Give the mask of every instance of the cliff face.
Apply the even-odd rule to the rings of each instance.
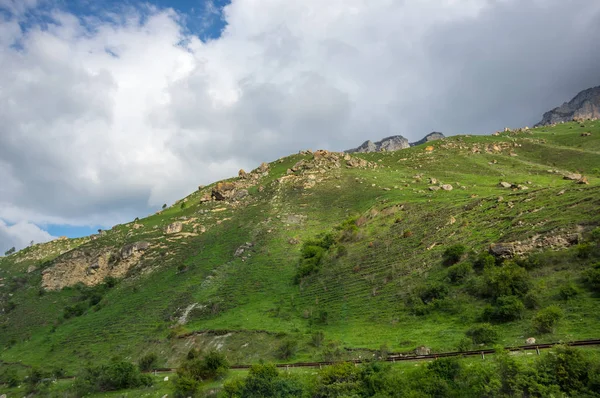
[[[382,150],[389,151],[394,151],[402,149],[408,148],[410,145],[407,139],[402,136],[399,135],[388,137],[374,143],[369,140],[364,142],[363,144],[356,148],[347,150],[344,152],[351,153],[358,153],[377,152]]]
[[[596,119],[600,118],[600,85],[580,92],[571,101],[563,103],[563,105],[545,113],[541,121],[535,125],[535,127],[570,121],[577,119],[585,120],[588,119]]]

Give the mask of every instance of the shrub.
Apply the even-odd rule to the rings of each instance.
[[[314,332],[311,336],[311,345],[315,347],[320,347],[325,339],[324,332],[320,331],[316,331],[318,332]]]
[[[66,320],[67,319],[80,316],[84,314],[88,307],[88,303],[86,302],[80,302],[72,306],[66,306],[63,312],[63,316]]]
[[[553,353],[546,353],[537,364],[537,370],[543,380],[557,385],[566,393],[570,396],[579,396],[579,393],[584,391],[588,382],[588,370],[590,367],[590,362],[584,358],[580,350],[566,346],[556,346]]]
[[[595,229],[591,231],[590,235],[590,239],[593,243],[594,242],[600,243],[600,227],[596,227]]]
[[[357,396],[361,389],[361,372],[359,368],[350,363],[346,362],[330,366],[324,367],[319,373],[317,384],[315,387],[315,397],[348,397]]]
[[[335,342],[329,342],[323,350],[322,354],[323,356],[324,361],[332,362],[338,360],[342,357],[343,351],[339,346],[339,344]]]
[[[591,289],[596,292],[600,292],[600,262],[594,264],[592,268],[585,271],[583,275],[583,282]]]
[[[15,253],[16,250],[15,247],[11,247],[11,248],[4,252],[5,256],[8,256],[14,253]]]
[[[581,243],[576,246],[577,257],[581,258],[582,259],[586,259],[590,258],[594,250],[594,246],[590,243]]]
[[[416,290],[419,297],[423,302],[423,303],[427,304],[435,300],[441,300],[447,295],[448,291],[448,287],[444,284],[440,282],[431,282],[431,283],[424,285],[419,286]]]
[[[92,366],[85,367],[76,378],[74,388],[78,394],[85,395],[94,392],[99,392],[110,391],[148,386],[152,384],[152,378],[148,375],[141,374],[138,367],[128,362],[115,360],[106,365]]]
[[[530,277],[528,273],[524,268],[520,267],[510,262],[502,267],[487,268],[484,273],[484,295],[494,298],[513,295],[523,297],[529,291],[530,285]]]
[[[457,345],[457,350],[461,352],[469,351],[472,345],[472,339],[465,337],[461,339]]]
[[[475,269],[482,270],[486,268],[492,267],[496,265],[496,259],[494,256],[487,252],[481,252],[477,257],[474,262],[473,265]]]
[[[227,372],[229,368],[229,364],[224,355],[217,351],[211,351],[202,358],[196,357],[190,360],[186,359],[177,371],[178,376],[185,378],[190,378],[199,382],[205,380],[214,379],[218,379],[224,376]]]
[[[523,298],[523,302],[526,308],[529,309],[535,309],[539,308],[540,304],[540,299],[537,293],[533,291],[529,291]]]
[[[292,357],[295,353],[297,348],[297,341],[290,339],[286,339],[281,343],[277,349],[276,354],[277,358],[282,359],[288,359]]]
[[[560,288],[559,295],[563,300],[568,300],[576,296],[579,292],[577,288],[573,285],[574,284],[570,282],[565,285],[564,285]]]
[[[460,244],[455,244],[446,249],[443,255],[445,265],[451,265],[455,264],[460,261],[461,257],[466,253],[467,249],[464,245]]]
[[[533,328],[540,333],[548,333],[552,332],[559,321],[563,317],[563,312],[557,305],[553,305],[539,311],[534,317],[532,321]]]
[[[498,298],[493,306],[489,306],[484,309],[483,318],[488,321],[507,322],[522,318],[522,315],[525,309],[523,302],[517,296],[503,296]]]
[[[473,343],[478,344],[487,344],[494,343],[498,338],[498,334],[494,327],[488,323],[484,323],[471,327],[465,334],[472,339]]]
[[[449,267],[447,272],[448,278],[451,282],[455,283],[459,282],[463,280],[471,274],[473,268],[470,262],[465,261],[465,262],[460,263]]]
[[[426,365],[429,371],[442,379],[449,381],[453,381],[459,376],[461,369],[461,364],[458,358],[454,357],[450,357],[446,358],[440,358],[433,361]]]
[[[251,366],[243,390],[242,396],[251,398],[266,397],[271,397],[275,396],[275,382],[279,375],[277,368],[271,364],[266,364],[260,363]]]
[[[173,380],[174,396],[177,398],[184,398],[191,397],[195,396],[199,388],[200,383],[194,379],[188,376],[178,374]]]
[[[138,364],[139,367],[141,371],[149,371],[155,369],[158,359],[157,355],[154,353],[148,353],[139,359]]]

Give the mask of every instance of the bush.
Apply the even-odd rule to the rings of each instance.
[[[198,357],[194,357],[191,359],[186,359],[181,365],[177,371],[177,375],[183,379],[192,379],[198,382],[205,380],[219,379],[225,375],[229,368],[229,364],[224,354],[217,351],[211,351],[202,358]]]
[[[463,262],[449,267],[447,272],[448,278],[452,283],[456,283],[462,281],[472,273],[473,267],[470,262]]]
[[[579,292],[577,288],[573,285],[574,284],[570,282],[561,287],[559,293],[560,297],[564,300],[568,300],[576,296]]]
[[[535,309],[539,308],[540,304],[540,299],[537,293],[533,291],[529,291],[523,298],[523,302],[526,308],[529,309]]]
[[[592,290],[596,292],[600,292],[600,262],[593,264],[591,269],[586,270],[583,275],[583,282]]]
[[[556,305],[553,305],[539,311],[533,318],[532,323],[534,330],[540,333],[551,333],[554,329],[563,315],[563,311]]]
[[[100,392],[142,387],[152,385],[152,378],[148,375],[143,375],[137,366],[125,361],[113,361],[106,365],[92,366],[85,367],[75,379],[74,388],[77,393],[81,395],[85,395],[94,392]]]
[[[580,350],[566,346],[556,346],[553,353],[546,353],[537,364],[537,370],[540,375],[542,380],[558,385],[560,389],[570,396],[579,396],[579,393],[584,391],[588,383],[588,370],[590,367],[590,362],[584,358]]]
[[[314,332],[311,336],[311,345],[315,347],[320,347],[325,339],[324,332],[320,331],[316,331],[318,332]]]
[[[141,371],[149,371],[155,369],[158,359],[157,355],[154,353],[148,353],[139,359],[138,364],[139,367]]]
[[[494,343],[498,338],[498,334],[494,327],[488,323],[484,323],[471,327],[465,334],[472,339],[473,343],[478,344],[487,344]]]
[[[492,267],[496,265],[496,259],[494,256],[487,252],[481,252],[477,257],[473,263],[473,267],[478,270],[482,270],[486,268]]]
[[[444,284],[440,282],[431,282],[431,283],[424,285],[419,286],[416,290],[419,297],[423,302],[423,303],[427,304],[435,300],[441,300],[447,295],[448,291],[448,287]]]
[[[577,257],[581,258],[582,259],[586,259],[590,258],[594,250],[594,245],[590,243],[581,243],[576,246]]]
[[[4,384],[9,387],[17,387],[21,382],[21,378],[20,378],[16,369],[12,367],[8,367],[4,366],[2,371],[0,374],[0,384]]]
[[[460,244],[455,244],[446,249],[443,255],[444,260],[444,264],[448,265],[452,265],[457,263],[461,260],[462,256],[466,253],[467,249],[464,245]]]
[[[493,306],[489,306],[484,309],[483,318],[488,321],[507,322],[522,318],[525,307],[522,301],[517,296],[503,296],[498,298]]]
[[[199,388],[200,383],[194,379],[188,376],[178,374],[178,375],[173,378],[174,397],[179,398],[184,398],[191,397],[195,396]]]
[[[461,371],[461,364],[458,358],[454,357],[449,357],[447,358],[440,358],[435,360],[427,365],[427,369],[432,373],[444,380],[453,382],[459,375]]]
[[[465,352],[470,350],[473,342],[472,339],[465,337],[461,339],[457,345],[457,350],[461,352]]]
[[[297,347],[297,341],[290,339],[286,339],[281,343],[277,349],[276,354],[277,358],[285,360],[290,358],[295,354]]]
[[[488,268],[484,272],[483,279],[484,296],[488,296],[493,298],[497,298],[503,296],[515,296],[522,297],[530,290],[530,277],[528,273],[524,268],[520,267],[510,262],[501,267]]]

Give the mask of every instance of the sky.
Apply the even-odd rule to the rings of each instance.
[[[60,236],[83,236],[151,213],[207,184],[304,149],[342,150],[398,133],[414,142],[433,130],[453,134],[489,134],[505,127],[531,126],[541,119],[542,113],[562,104],[583,89],[600,85],[600,2],[587,0],[207,0],[177,1],[55,0],[0,0],[0,255],[14,245],[17,249]]]

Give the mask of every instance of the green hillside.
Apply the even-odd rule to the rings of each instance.
[[[83,364],[117,357],[134,362],[147,353],[156,352],[160,366],[176,367],[191,348],[223,351],[231,363],[246,364],[262,360],[286,362],[363,357],[381,349],[402,353],[426,345],[434,353],[487,345],[522,345],[529,336],[540,342],[568,341],[600,337],[600,320],[598,295],[600,250],[600,121],[510,131],[488,136],[455,136],[399,151],[348,155],[319,151],[291,155],[227,181],[201,188],[186,198],[152,216],[112,228],[96,237],[40,244],[0,259],[0,358],[5,363],[63,369],[73,375]],[[488,322],[498,335],[494,342],[481,343],[468,332]],[[539,311],[557,306],[563,316],[546,330],[539,326]],[[293,340],[290,353],[281,348]]]

